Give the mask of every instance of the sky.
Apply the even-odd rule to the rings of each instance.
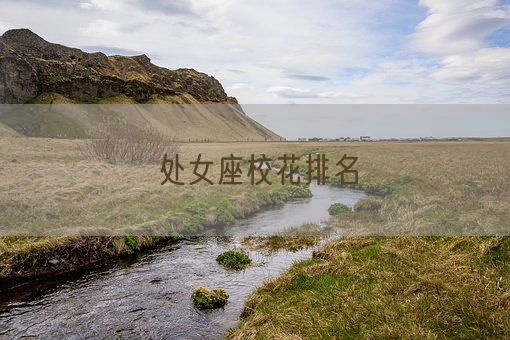
[[[237,97],[241,104],[278,104],[457,103],[510,103],[510,1],[484,0],[427,0],[415,1],[393,0],[320,0],[316,1],[294,0],[261,0],[255,1],[225,0],[0,0],[0,33],[10,28],[29,28],[47,40],[89,51],[101,51],[107,54],[148,55],[155,64],[173,69],[187,67],[211,74],[221,82],[228,94]]]

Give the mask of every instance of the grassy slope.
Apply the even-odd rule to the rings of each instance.
[[[0,137],[16,137],[20,135],[15,131],[15,130],[8,126],[2,123],[0,123]]]
[[[384,197],[382,209],[378,211],[362,211],[335,217],[329,225],[342,229],[351,236],[330,243],[314,254],[313,259],[295,265],[283,275],[266,283],[255,292],[246,303],[245,318],[240,327],[229,334],[232,339],[259,338],[329,338],[333,337],[404,338],[501,338],[510,336],[510,238],[504,237],[359,237],[367,232],[382,231],[423,233],[454,228],[465,231],[481,228],[502,231],[510,227],[510,146],[508,142],[427,143],[378,143],[352,146],[349,152],[361,157],[359,165],[365,189],[384,188],[388,194]],[[331,146],[331,152],[337,153],[343,148]]]
[[[116,116],[121,116],[127,123],[138,126],[147,124],[167,135],[183,141],[255,141],[268,139],[279,140],[279,137],[244,114],[231,105],[223,104],[205,104],[198,107],[184,106],[180,108],[175,106],[159,107],[148,105],[138,105],[130,108],[124,107],[116,112]],[[3,123],[26,135],[36,137],[73,138],[82,138],[86,135],[86,131],[104,120],[105,113],[96,114],[89,108],[86,112],[78,107],[73,108],[67,107],[63,110],[57,106],[42,112],[40,107],[36,112],[29,112],[26,108],[20,109],[5,115],[0,119]],[[186,94],[181,96],[161,97],[151,99],[147,104],[199,104],[191,95]],[[45,93],[33,100],[30,104],[72,104],[72,101],[60,95],[52,93]],[[118,96],[100,99],[96,104],[138,104],[132,99],[125,96]]]

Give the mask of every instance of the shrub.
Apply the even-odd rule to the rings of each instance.
[[[308,187],[299,185],[289,185],[291,184],[283,186],[277,190],[270,193],[271,203],[277,206],[282,206],[288,199],[293,198],[307,198],[312,196],[310,189]]]
[[[287,198],[287,195],[282,191],[273,191],[275,192],[271,192],[270,195],[271,203],[276,206],[283,206],[283,205]]]
[[[370,211],[374,212],[379,211],[382,207],[382,202],[380,199],[373,197],[367,197],[369,198],[362,199],[357,202],[354,206],[354,211]]]
[[[219,255],[216,259],[217,262],[228,268],[233,269],[242,269],[247,267],[252,261],[249,256],[245,253],[241,251],[234,250],[230,250]]]
[[[285,190],[286,190],[289,196],[289,198],[307,198],[312,196],[310,189],[307,187],[299,185],[288,185],[290,186],[285,186]]]
[[[352,209],[349,207],[343,204],[339,203],[335,203],[331,205],[328,210],[329,214],[333,216],[338,215],[344,213],[348,213],[352,212]]]
[[[156,163],[162,160],[163,155],[166,153],[169,159],[173,159],[175,155],[179,152],[179,147],[177,143],[171,139],[166,137],[154,128],[146,127],[137,127],[121,122],[109,122],[99,125],[90,131],[89,135],[84,147],[80,151],[88,158],[114,164],[119,163],[139,164],[148,163]]]
[[[192,301],[196,308],[201,309],[212,309],[221,307],[225,305],[229,297],[227,291],[222,288],[215,289],[213,290],[209,290],[202,286],[200,286],[194,290],[191,296]]]

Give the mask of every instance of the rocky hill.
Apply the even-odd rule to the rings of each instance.
[[[280,137],[248,117],[237,103],[236,99],[227,95],[219,81],[209,75],[190,69],[171,70],[154,65],[146,55],[132,56],[108,56],[100,52],[88,53],[78,49],[48,42],[28,29],[16,29],[5,32],[0,38],[0,103],[5,104],[38,103],[128,103],[153,104],[176,103],[183,104],[212,103],[223,103],[221,112],[209,112],[210,117],[204,111],[195,114],[192,110],[187,110],[185,120],[181,117],[177,120],[167,117],[169,132],[181,139],[241,140],[279,140]],[[37,136],[39,131],[30,128],[36,118],[26,114],[22,116],[5,116],[0,118],[4,123],[23,133]],[[55,123],[44,121],[52,118],[48,116],[39,119],[38,124]],[[54,135],[66,136],[65,130]],[[194,131],[203,127],[207,127],[206,131]],[[215,129],[214,123],[222,125]],[[71,122],[75,125],[84,121]]]

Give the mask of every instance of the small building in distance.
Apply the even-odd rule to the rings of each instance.
[[[358,140],[363,141],[372,141],[371,137],[369,136],[360,136],[360,139]]]

